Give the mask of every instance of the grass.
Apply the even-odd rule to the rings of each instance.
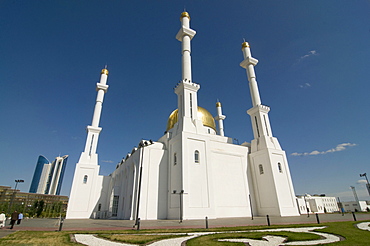
[[[155,230],[145,230],[137,231],[133,230],[117,231],[69,231],[53,232],[31,231],[19,231],[0,239],[0,245],[23,245],[27,246],[42,245],[58,246],[61,245],[79,245],[70,240],[70,235],[75,234],[96,234],[101,237],[111,240],[140,245],[146,245],[152,242],[168,238],[178,237],[180,235],[144,235],[151,233],[182,233],[212,231],[223,232],[223,233],[202,236],[192,239],[187,242],[187,246],[207,245],[218,246],[216,245],[224,246],[231,245],[229,246],[246,245],[242,243],[218,242],[217,239],[234,238],[243,238],[260,239],[264,236],[271,235],[286,237],[288,241],[313,240],[318,239],[318,235],[307,233],[283,232],[241,232],[231,233],[231,231],[255,230],[262,229],[285,228],[292,228],[312,226],[318,226],[313,224],[301,224],[299,225],[289,225],[259,226],[224,228],[200,229],[177,229]],[[347,221],[345,222],[331,222],[320,224],[320,226],[327,226],[327,228],[321,229],[316,231],[338,235],[346,240],[331,244],[329,245],[354,246],[352,245],[361,246],[369,245],[370,239],[370,231],[359,230],[355,225],[361,222]]]
[[[345,238],[345,240],[338,242],[330,244],[330,245],[353,246],[366,246],[370,245],[370,231],[360,230],[355,225],[362,222],[358,222],[351,221],[353,222],[337,222],[325,223],[328,227],[324,229],[318,230],[318,231],[332,234],[339,235]]]
[[[52,246],[67,245],[77,245],[71,242],[70,239],[69,233],[63,232],[64,233],[56,232],[49,232],[29,231],[19,231],[0,239],[0,245],[22,245],[26,246],[31,245],[48,245]]]

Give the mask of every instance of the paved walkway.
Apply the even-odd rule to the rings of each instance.
[[[68,219],[63,222],[62,230],[65,231],[80,230],[78,231],[89,230],[137,230],[134,227],[134,221],[127,220],[79,219]],[[3,237],[15,231],[57,231],[59,228],[59,219],[24,219],[20,225],[15,225],[12,231],[9,225],[0,230],[0,237]],[[141,221],[140,229],[155,229],[198,228],[206,228],[206,221],[205,220],[185,220],[181,223],[175,220],[153,220]],[[256,225],[267,225],[267,217],[256,217],[252,220],[251,218],[238,218],[212,219],[208,220],[208,224],[209,228],[224,227],[249,226]],[[312,214],[308,217],[305,215],[294,217],[270,217],[269,220],[271,225],[278,224],[296,224],[317,223],[317,219],[315,215]],[[353,215],[350,213],[343,216],[340,214],[320,214],[319,219],[321,223],[325,222],[342,221],[354,221]],[[355,215],[357,220],[366,220],[370,221],[370,213],[359,213]]]

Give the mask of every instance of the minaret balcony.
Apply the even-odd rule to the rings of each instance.
[[[108,85],[100,84],[102,83],[97,83],[96,90],[97,91],[102,90],[106,93],[109,86]]]
[[[218,115],[213,118],[216,120],[223,120],[227,117],[224,115]]]
[[[182,37],[186,35],[190,37],[191,40],[195,35],[196,33],[196,31],[184,26],[181,27],[176,36],[177,37],[175,38],[181,42],[182,42]]]
[[[196,92],[200,89],[200,85],[196,83],[194,83],[189,80],[183,80],[181,81],[180,81],[174,89],[175,89],[175,92],[179,90],[186,89]]]
[[[246,69],[251,63],[253,66],[257,65],[258,61],[258,60],[252,57],[248,57],[244,59],[240,64],[240,66]]]
[[[102,129],[101,127],[87,126],[87,129],[86,127],[87,132],[98,133],[100,133]]]
[[[265,105],[259,104],[261,105],[256,105],[256,106],[248,110],[247,113],[250,115],[252,115],[258,112],[266,113],[266,114],[270,111],[270,107]]]

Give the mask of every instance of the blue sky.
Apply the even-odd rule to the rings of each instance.
[[[354,200],[350,186],[355,186],[360,199],[370,200],[360,174],[368,171],[370,177],[368,142],[370,138],[369,124],[370,32],[370,2],[365,0],[349,1],[273,1],[239,0],[228,1],[214,0],[182,1],[178,0],[98,1],[38,1],[0,1],[0,79],[2,96],[0,106],[0,185],[15,186],[14,179],[24,179],[25,183],[17,187],[23,191],[29,190],[38,155],[43,155],[51,160],[59,155],[69,155],[62,191],[62,195],[69,195],[75,165],[85,144],[86,136],[85,127],[91,124],[96,95],[95,86],[99,79],[101,69],[107,64],[110,72],[108,80],[109,89],[105,97],[100,125],[103,129],[99,138],[98,151],[102,174],[106,175],[112,172],[117,164],[142,138],[157,140],[163,135],[169,114],[178,106],[173,88],[181,77],[181,64],[180,43],[175,36],[180,27],[179,16],[185,7],[191,17],[191,27],[198,32],[192,42],[193,80],[201,85],[198,95],[198,104],[216,115],[215,103],[219,99],[223,106],[225,135],[249,143],[253,137],[249,116],[245,111],[252,107],[246,73],[238,64],[243,60],[241,45],[244,37],[250,44],[253,56],[259,60],[256,71],[262,103],[271,107],[269,114],[273,132],[287,154],[296,194],[325,194],[347,200]]]

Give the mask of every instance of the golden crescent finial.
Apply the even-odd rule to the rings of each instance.
[[[105,74],[108,75],[109,73],[109,72],[105,67],[103,70],[102,68],[101,74]]]
[[[181,18],[186,17],[188,17],[190,21],[190,16],[188,12],[184,11],[185,12],[182,12],[180,19],[181,21]]]
[[[242,44],[242,48],[250,47],[248,42],[243,42]]]

